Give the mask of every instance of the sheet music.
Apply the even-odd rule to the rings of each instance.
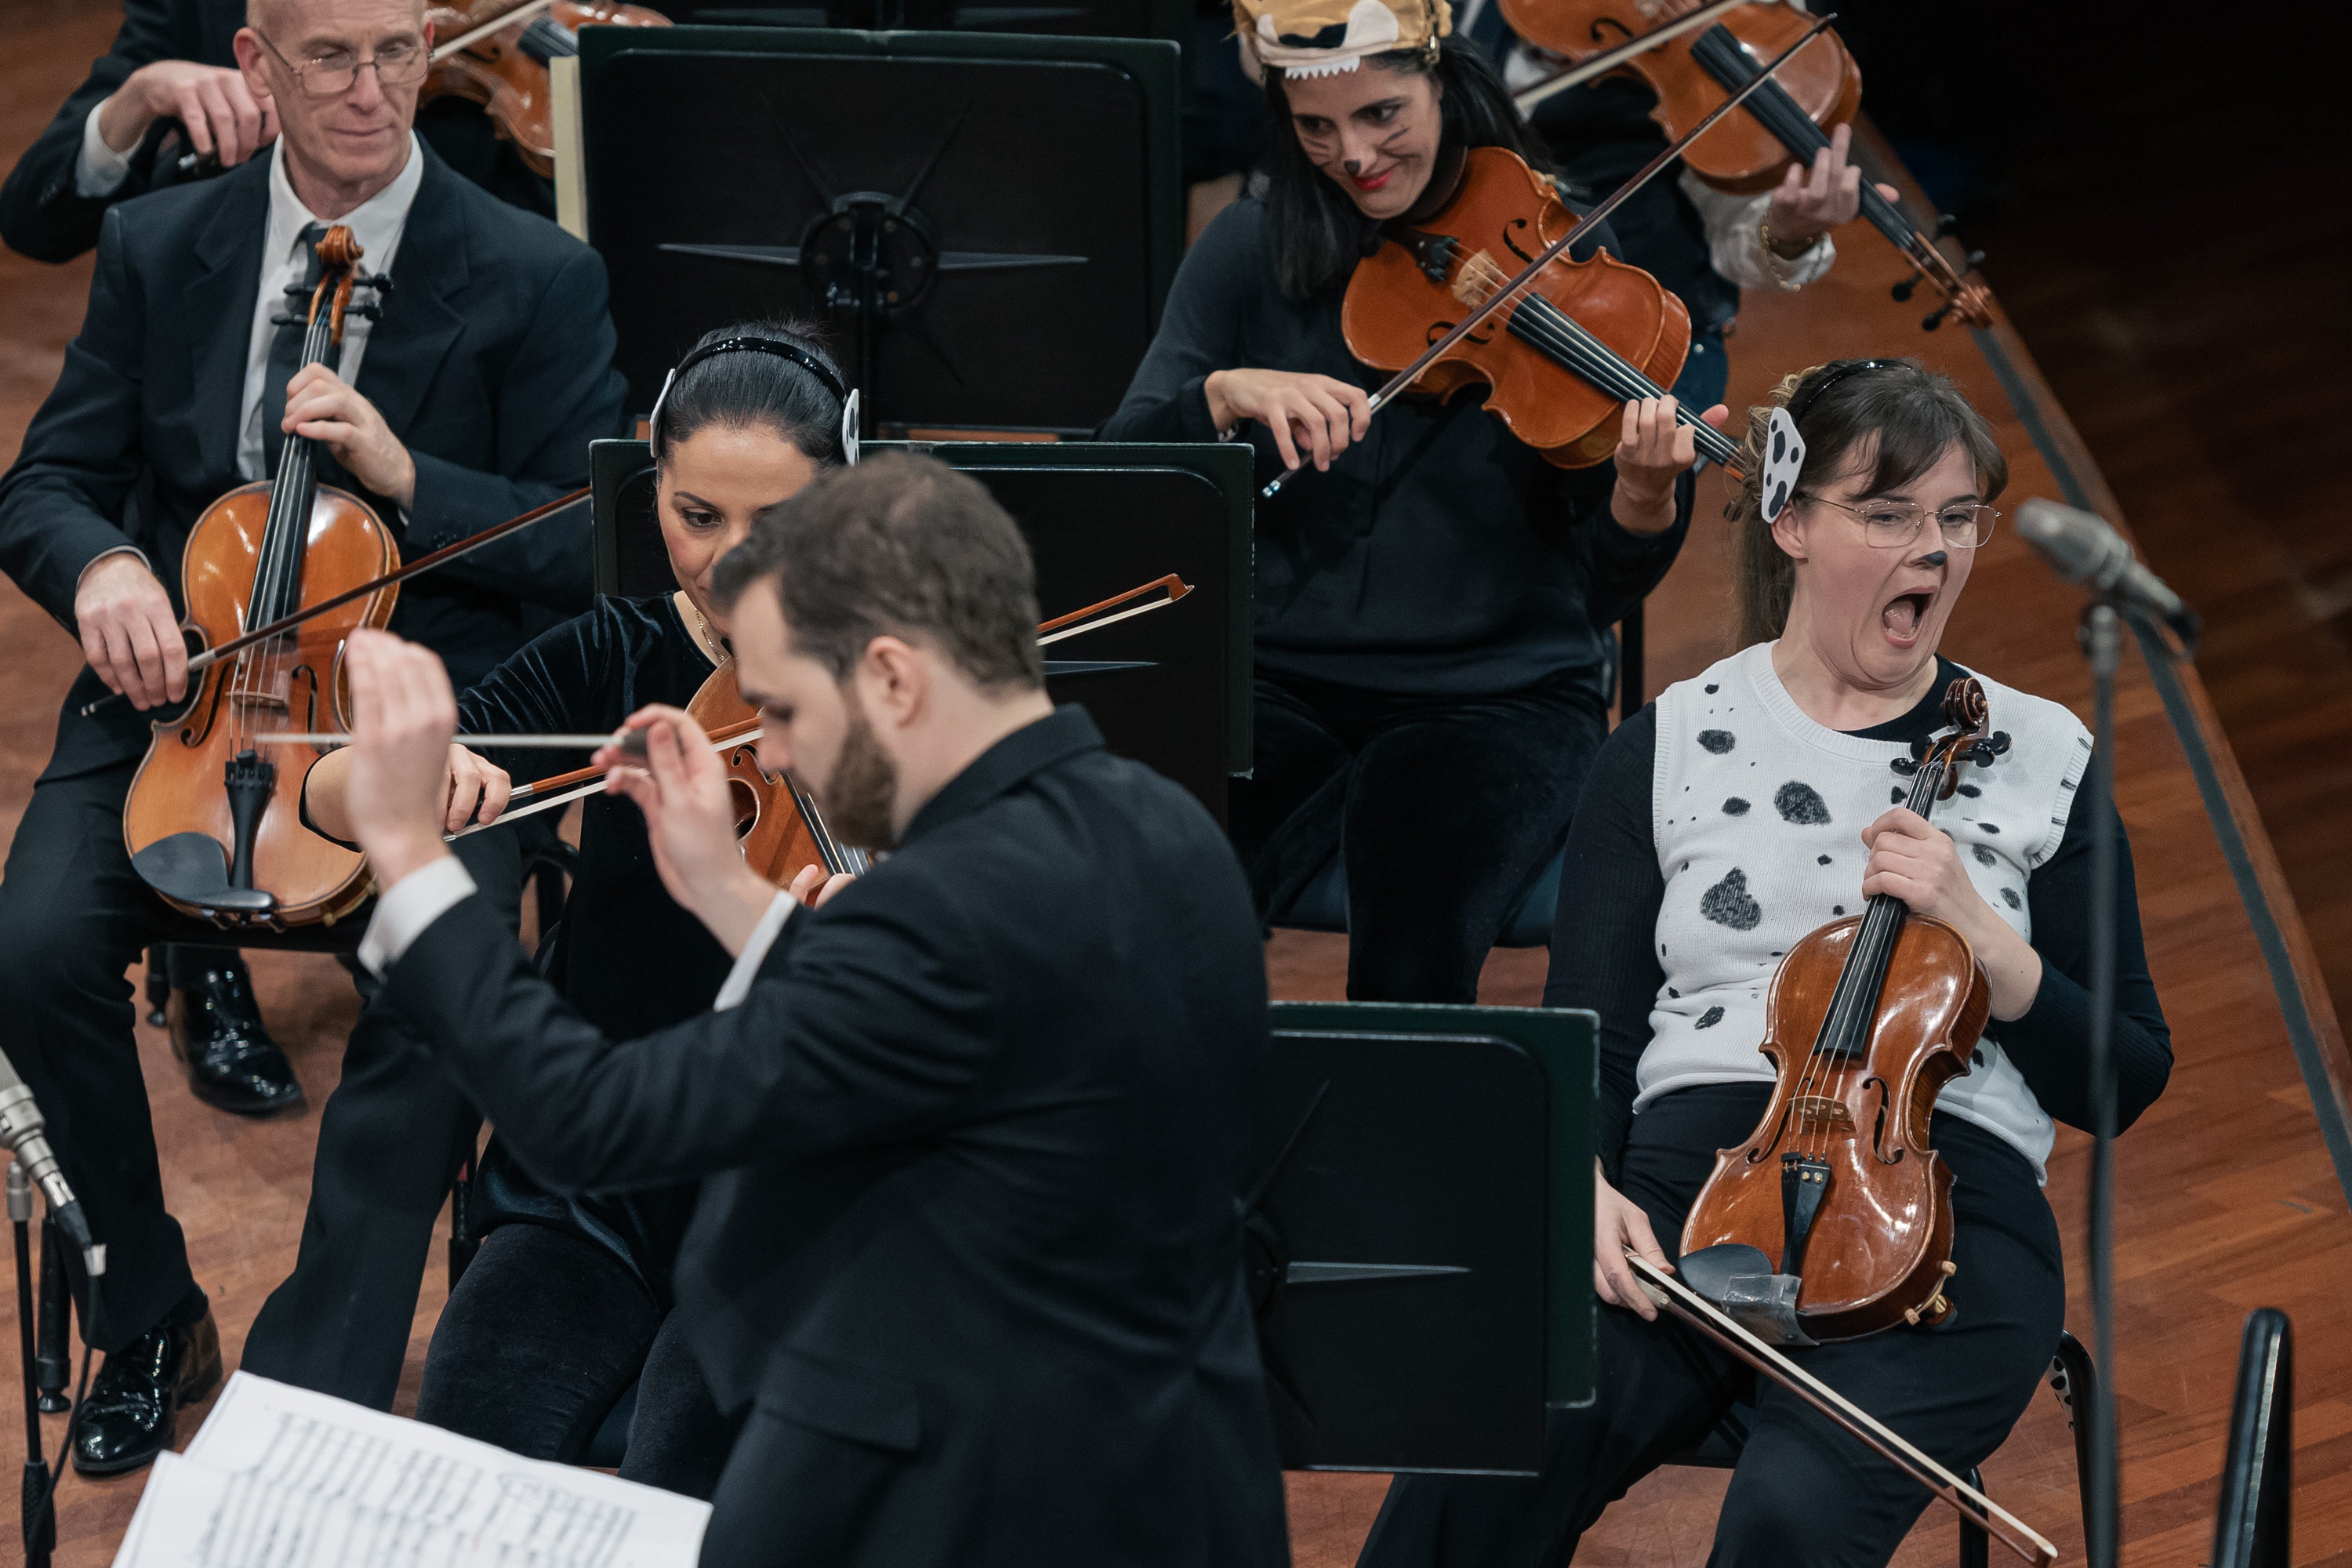
[[[707,1503],[587,1470],[519,1457],[485,1443],[240,1372],[235,1374],[185,1454],[160,1455],[115,1561],[115,1568],[396,1568],[448,1563],[456,1568],[692,1568],[710,1510]]]

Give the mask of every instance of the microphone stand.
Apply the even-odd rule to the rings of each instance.
[[[2102,596],[2085,610],[2080,634],[2094,679],[2094,743],[2084,794],[2090,828],[2090,1006],[2086,1044],[2095,1121],[2089,1197],[2088,1252],[2095,1341],[2105,1370],[2096,1380],[2090,1412],[2090,1469],[2085,1522],[2086,1559],[2091,1568],[2116,1568],[2119,1538],[2119,1479],[2115,1394],[2115,1349],[2113,1310],[2113,1142],[2116,1134],[2116,1088],[2112,1049],[2116,936],[2116,890],[2117,863],[2113,798],[2114,694],[2119,662],[2119,617],[2113,603]]]
[[[56,1537],[54,1511],[47,1507],[51,1484],[48,1468],[43,1456],[36,1360],[34,1299],[28,1229],[31,1215],[31,1186],[21,1163],[11,1160],[6,1175],[6,1204],[13,1234],[23,1393],[25,1400],[26,1455],[20,1494],[20,1514],[25,1568],[48,1568]]]

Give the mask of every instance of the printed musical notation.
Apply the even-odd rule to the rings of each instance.
[[[238,1373],[185,1454],[161,1456],[117,1558],[116,1568],[408,1568],[425,1563],[504,1568],[689,1568],[697,1555],[709,1505],[589,1471],[522,1458],[487,1444],[311,1393]]]

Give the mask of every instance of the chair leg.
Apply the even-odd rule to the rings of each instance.
[[[2097,1372],[2088,1351],[2071,1332],[2063,1330],[2051,1369],[2051,1386],[2067,1410],[2077,1461],[2078,1495],[2086,1532],[2091,1514],[2091,1491],[2092,1479],[2090,1412],[2096,1397]]]
[[[1959,1522],[1958,1568],[1990,1568],[1990,1536],[1985,1529],[1963,1518]],[[1972,1466],[1966,1473],[1965,1478],[1970,1487],[1982,1492],[1981,1470]]]
[[[160,943],[149,946],[146,952],[146,970],[144,992],[149,1007],[146,1022],[152,1026],[162,1027],[168,1022],[167,1008],[172,988],[169,973],[169,951],[166,945]]]

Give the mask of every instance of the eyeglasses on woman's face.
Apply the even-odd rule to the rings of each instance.
[[[1861,523],[1866,542],[1875,549],[1905,549],[1919,540],[1932,517],[1947,547],[1973,550],[1990,539],[2000,511],[1981,503],[1960,503],[1932,510],[1916,503],[1885,500],[1866,500],[1851,505],[1808,493],[1797,499],[1834,508],[1853,515]]]

